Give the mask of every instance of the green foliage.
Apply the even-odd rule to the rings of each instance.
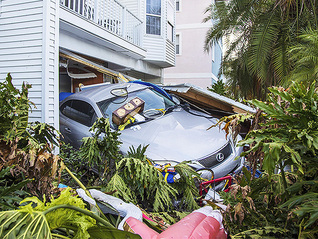
[[[118,139],[120,133],[117,131],[113,131],[110,127],[109,119],[105,118],[99,118],[94,124],[90,130],[90,131],[94,133],[92,137],[87,137],[83,139],[83,143],[80,149],[82,157],[84,161],[88,161],[89,166],[93,166],[97,167],[99,172],[109,180],[114,173],[117,161],[121,158],[119,147],[121,143]]]
[[[33,179],[33,181],[28,183],[27,186],[30,192],[35,195],[51,195],[53,186],[52,183],[55,178],[57,171],[59,159],[51,154],[53,147],[59,144],[58,133],[53,127],[47,124],[38,122],[32,123],[28,123],[28,116],[32,103],[28,98],[28,91],[31,85],[22,84],[22,90],[20,91],[13,86],[10,74],[8,74],[6,80],[0,83],[0,170],[7,167],[14,166],[11,170],[12,178],[6,178],[9,180],[13,180],[15,184],[18,183],[16,179],[21,178]],[[13,182],[8,181],[8,185],[12,185]]]
[[[318,113],[317,109],[318,98],[316,85],[314,81],[308,88],[303,83],[295,83],[287,89],[274,87],[269,89],[268,102],[253,100],[249,102],[260,109],[254,116],[250,115],[248,119],[252,120],[252,130],[247,135],[245,139],[238,143],[242,146],[248,144],[251,149],[241,154],[247,158],[253,171],[260,168],[264,170],[262,178],[254,179],[252,173],[244,169],[244,176],[240,179],[237,187],[233,187],[231,194],[222,195],[228,205],[228,215],[225,219],[227,225],[232,234],[247,235],[254,238],[256,233],[263,233],[264,226],[274,228],[274,234],[280,233],[279,228],[287,230],[285,234],[278,237],[293,238],[297,236],[301,238],[317,238],[318,214],[317,210],[318,200],[317,196],[318,190],[317,182],[318,178],[317,141],[318,137]],[[227,130],[232,126],[236,126],[246,115],[231,116],[233,123],[225,121],[229,118],[222,119]],[[241,219],[239,225],[234,216]],[[244,232],[253,233],[253,236]],[[250,203],[253,201],[254,206]]]
[[[305,81],[313,82],[312,81],[317,79],[318,75],[318,33],[317,29],[310,28],[303,31],[299,38],[300,42],[290,48],[289,53],[290,58],[293,62],[294,68],[291,73],[291,77],[293,80],[306,82]]]
[[[17,137],[20,137],[25,131],[28,124],[28,114],[30,107],[30,102],[28,98],[28,89],[32,86],[23,84],[21,92],[12,85],[12,78],[10,74],[8,74],[4,82],[0,82],[0,133],[1,139],[9,140],[13,140]]]
[[[221,71],[229,81],[230,88],[236,97],[247,99],[257,98],[264,100],[266,97],[268,87],[274,85],[290,84],[289,78],[286,77],[293,68],[294,59],[288,59],[290,47],[295,46],[300,40],[296,37],[302,34],[304,30],[308,28],[317,29],[317,2],[314,0],[291,0],[287,1],[265,0],[232,0],[230,1],[217,1],[205,10],[208,15],[204,20],[206,22],[213,20],[214,23],[207,33],[205,43],[205,49],[208,50],[221,39],[229,37],[228,41],[231,41],[221,65]],[[304,44],[302,48],[306,48],[308,44]],[[308,47],[307,52],[311,51]]]
[[[181,195],[179,209],[182,210],[182,209],[190,211],[200,208],[199,207],[196,201],[196,200],[199,196],[198,190],[193,179],[193,177],[199,177],[199,174],[194,171],[188,164],[187,166],[187,162],[178,163],[175,167],[176,172],[180,175],[180,179],[179,179],[174,183],[172,185],[179,193],[180,197]]]
[[[220,95],[225,95],[226,93],[226,87],[225,83],[221,80],[217,80],[217,82],[212,85],[211,88],[207,88],[207,89]]]
[[[155,212],[167,210],[172,210],[173,206],[173,200],[179,200],[179,210],[189,210],[189,211],[199,208],[195,199],[198,197],[198,191],[192,178],[194,176],[198,176],[198,174],[184,162],[175,166],[175,170],[180,174],[180,178],[174,184],[169,184],[164,180],[163,176],[157,168],[153,166],[152,162],[146,158],[145,154],[147,146],[145,147],[140,146],[136,149],[132,146],[126,157],[122,159],[116,164],[117,166],[116,172],[107,185],[105,190],[108,191],[114,192],[114,196],[122,198],[126,201],[142,205],[141,207]]]
[[[109,192],[114,192],[113,195],[114,196],[121,198],[127,202],[131,202],[135,204],[137,203],[136,195],[135,195],[134,191],[131,190],[128,184],[126,184],[125,179],[120,176],[118,172],[116,172],[106,186],[105,190]]]
[[[133,158],[123,158],[117,165],[117,169],[118,175],[115,176],[107,186],[106,189],[110,191],[116,188],[121,189],[115,194],[119,195],[124,198],[133,198],[133,202],[139,202],[142,204],[143,208],[147,208],[156,211],[170,209],[172,208],[172,202],[171,198],[176,196],[177,191],[170,186],[167,182],[165,182],[163,177],[155,167],[147,162],[139,159]],[[130,190],[130,194],[128,193]]]
[[[28,123],[28,116],[32,103],[28,98],[28,90],[32,87],[23,83],[21,91],[15,88],[12,83],[12,78],[10,74],[8,74],[5,81],[0,83],[0,140],[3,140],[7,142],[18,141],[20,148],[26,151],[36,149],[44,149],[51,150],[54,145],[58,145],[57,136],[57,132],[53,127],[46,124],[37,122],[35,123]]]
[[[24,186],[32,180],[22,180],[18,178],[15,178],[11,175],[10,170],[13,167],[6,167],[8,168],[3,168],[0,172],[0,210],[4,210],[13,209],[17,207],[19,203],[24,197],[28,195],[28,193],[27,192],[23,190]]]
[[[303,84],[295,84],[291,86],[289,91],[279,88],[274,87],[270,89],[271,93],[268,97],[268,102],[263,102],[256,100],[249,101],[265,113],[262,116],[266,123],[259,129],[252,131],[247,135],[245,140],[241,141],[240,145],[248,144],[252,145],[251,149],[242,155],[257,151],[259,148],[264,154],[262,161],[263,168],[271,175],[277,167],[283,169],[283,164],[294,165],[302,173],[302,165],[305,159],[301,156],[307,154],[314,156],[317,149],[318,151],[318,110],[317,112],[318,96],[315,87],[315,82],[307,89]]]
[[[167,212],[152,212],[151,215],[153,217],[158,217],[162,219],[163,219],[163,221],[171,225],[174,224],[179,221],[183,218],[190,214],[190,212],[188,212],[172,210],[173,211]]]
[[[221,195],[227,208],[225,213],[224,222],[228,231],[233,238],[262,238],[266,237],[273,238],[294,238],[297,234],[297,230],[291,226],[286,224],[286,219],[289,211],[279,208],[279,204],[282,199],[283,190],[281,175],[273,174],[270,181],[268,175],[264,174],[263,177],[252,179],[251,174],[246,168],[243,168],[244,174],[237,178],[237,183],[231,187],[230,193],[221,192]]]
[[[19,208],[20,210],[0,212],[0,238],[54,238],[96,238],[98,234],[98,238],[140,238],[139,236],[128,232],[121,231],[115,228],[105,220],[85,209],[85,203],[79,198],[75,196],[72,196],[72,192],[68,189],[65,189],[57,199],[52,198],[51,202],[43,202],[35,197],[26,199],[20,203],[30,203]],[[37,206],[32,207],[32,203]]]

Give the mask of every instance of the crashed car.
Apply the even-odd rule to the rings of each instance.
[[[239,156],[243,149],[236,146],[232,137],[226,138],[225,132],[217,127],[206,130],[212,125],[216,123],[217,119],[203,112],[191,108],[186,104],[181,104],[178,100],[159,88],[131,82],[133,83],[110,84],[88,88],[65,98],[60,105],[60,131],[64,137],[64,141],[70,144],[76,148],[80,147],[82,138],[92,136],[89,130],[98,117],[108,117],[112,130],[120,130],[121,151],[124,155],[132,145],[136,149],[139,145],[148,146],[146,153],[147,157],[157,164],[163,165],[169,162],[172,166],[184,161],[189,161],[189,165],[196,170],[209,169],[213,170],[215,178],[222,177],[230,173],[240,171],[245,160]]]

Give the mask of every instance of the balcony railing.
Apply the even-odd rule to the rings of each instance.
[[[142,47],[142,21],[139,19],[128,10],[125,7],[115,0],[60,0],[60,4],[82,16],[88,20],[96,23],[103,28],[108,31],[138,46]]]

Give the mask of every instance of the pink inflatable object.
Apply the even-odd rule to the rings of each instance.
[[[79,196],[92,205],[96,205],[94,198],[107,203],[114,207],[123,219],[118,226],[118,229],[130,231],[140,235],[144,239],[226,239],[227,235],[224,230],[222,222],[223,218],[219,210],[213,210],[213,208],[209,206],[205,206],[193,212],[175,224],[174,224],[160,234],[150,228],[142,222],[142,217],[147,218],[146,217],[138,207],[130,203],[126,203],[122,200],[94,189],[88,190],[93,198],[88,197],[83,189],[76,189]]]
[[[133,232],[140,235],[144,239],[226,239],[227,235],[223,229],[222,220],[222,216],[218,210],[214,210],[210,207],[206,206],[195,211],[184,218],[177,223],[171,226],[163,232],[159,234],[138,220],[132,217],[129,218],[125,221]]]

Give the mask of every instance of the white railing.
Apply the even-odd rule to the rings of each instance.
[[[139,19],[128,10],[125,7],[115,0],[60,0],[60,4],[65,7],[77,13],[86,18],[87,20],[95,22],[106,30],[138,46],[142,47],[142,21]]]

